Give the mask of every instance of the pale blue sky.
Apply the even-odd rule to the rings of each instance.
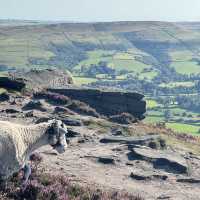
[[[200,21],[200,0],[0,0],[0,18],[7,19],[23,19],[46,20],[55,20],[78,21],[147,21],[145,20],[151,21],[155,20],[164,21]]]

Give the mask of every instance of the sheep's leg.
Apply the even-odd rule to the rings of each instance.
[[[22,170],[23,172],[23,184],[25,187],[27,183],[31,174],[31,168],[30,164],[25,164]]]

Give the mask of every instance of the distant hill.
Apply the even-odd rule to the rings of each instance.
[[[157,76],[163,69],[168,70],[174,69],[177,73],[184,74],[200,74],[200,23],[179,23],[157,22],[121,22],[99,23],[60,23],[29,21],[22,21],[2,20],[0,23],[0,70],[15,68],[38,68],[55,67],[66,68],[75,74],[86,76],[95,75],[102,76],[106,75],[110,68],[115,70],[115,74],[137,75],[138,72],[141,78],[147,78],[151,79]],[[99,64],[105,68],[100,69]],[[125,69],[126,73],[123,72]]]
[[[79,85],[86,85],[90,87],[111,90],[133,91],[141,93],[145,95],[147,102],[147,115],[145,121],[149,123],[157,123],[163,122],[168,127],[180,132],[195,134],[199,134],[200,120],[199,106],[200,80],[200,22],[180,23],[156,22],[121,22],[99,23],[74,23],[52,22],[4,20],[0,22],[0,76],[8,71],[12,71],[16,69],[23,69],[22,71],[32,68],[60,68],[68,69],[74,77],[75,83]]]

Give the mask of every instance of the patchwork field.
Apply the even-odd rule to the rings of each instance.
[[[167,127],[172,129],[180,133],[187,133],[196,135],[200,134],[200,114],[197,112],[192,112],[185,109],[183,109],[177,106],[171,105],[167,107],[163,105],[155,101],[157,100],[148,99],[147,102],[147,115],[145,121],[145,122],[155,124],[155,123],[164,122],[166,126]],[[166,111],[168,112],[166,115]]]
[[[191,95],[198,94],[200,90],[198,83],[200,79],[200,30],[196,28],[197,24],[181,23],[153,22],[126,22],[104,23],[60,23],[29,21],[5,21],[0,21],[0,75],[10,70],[19,69],[26,70],[32,68],[57,68],[68,69],[73,75],[77,85],[85,85],[99,87],[136,91],[143,93],[148,97],[148,111],[146,121],[152,123],[165,121],[167,126],[181,132],[186,132],[194,134],[198,134],[199,130],[199,113],[192,112],[187,109],[183,110],[179,107],[175,108],[171,105],[167,107],[157,102],[158,98],[166,96]],[[188,117],[182,116],[183,113],[187,113]]]

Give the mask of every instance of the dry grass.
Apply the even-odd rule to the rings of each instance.
[[[142,134],[150,134],[152,133],[162,135],[162,136],[166,141],[167,144],[176,148],[185,149],[186,149],[191,152],[196,154],[200,154],[200,137],[198,136],[190,135],[183,133],[178,133],[171,129],[165,127],[165,124],[160,124],[152,125],[140,123],[134,128],[139,132],[139,129]]]
[[[91,116],[99,118],[100,116],[96,111],[96,110],[92,108],[88,105],[85,103],[81,102],[77,100],[72,100],[72,103],[69,105],[68,106],[69,109],[75,112],[80,114],[85,115]]]

